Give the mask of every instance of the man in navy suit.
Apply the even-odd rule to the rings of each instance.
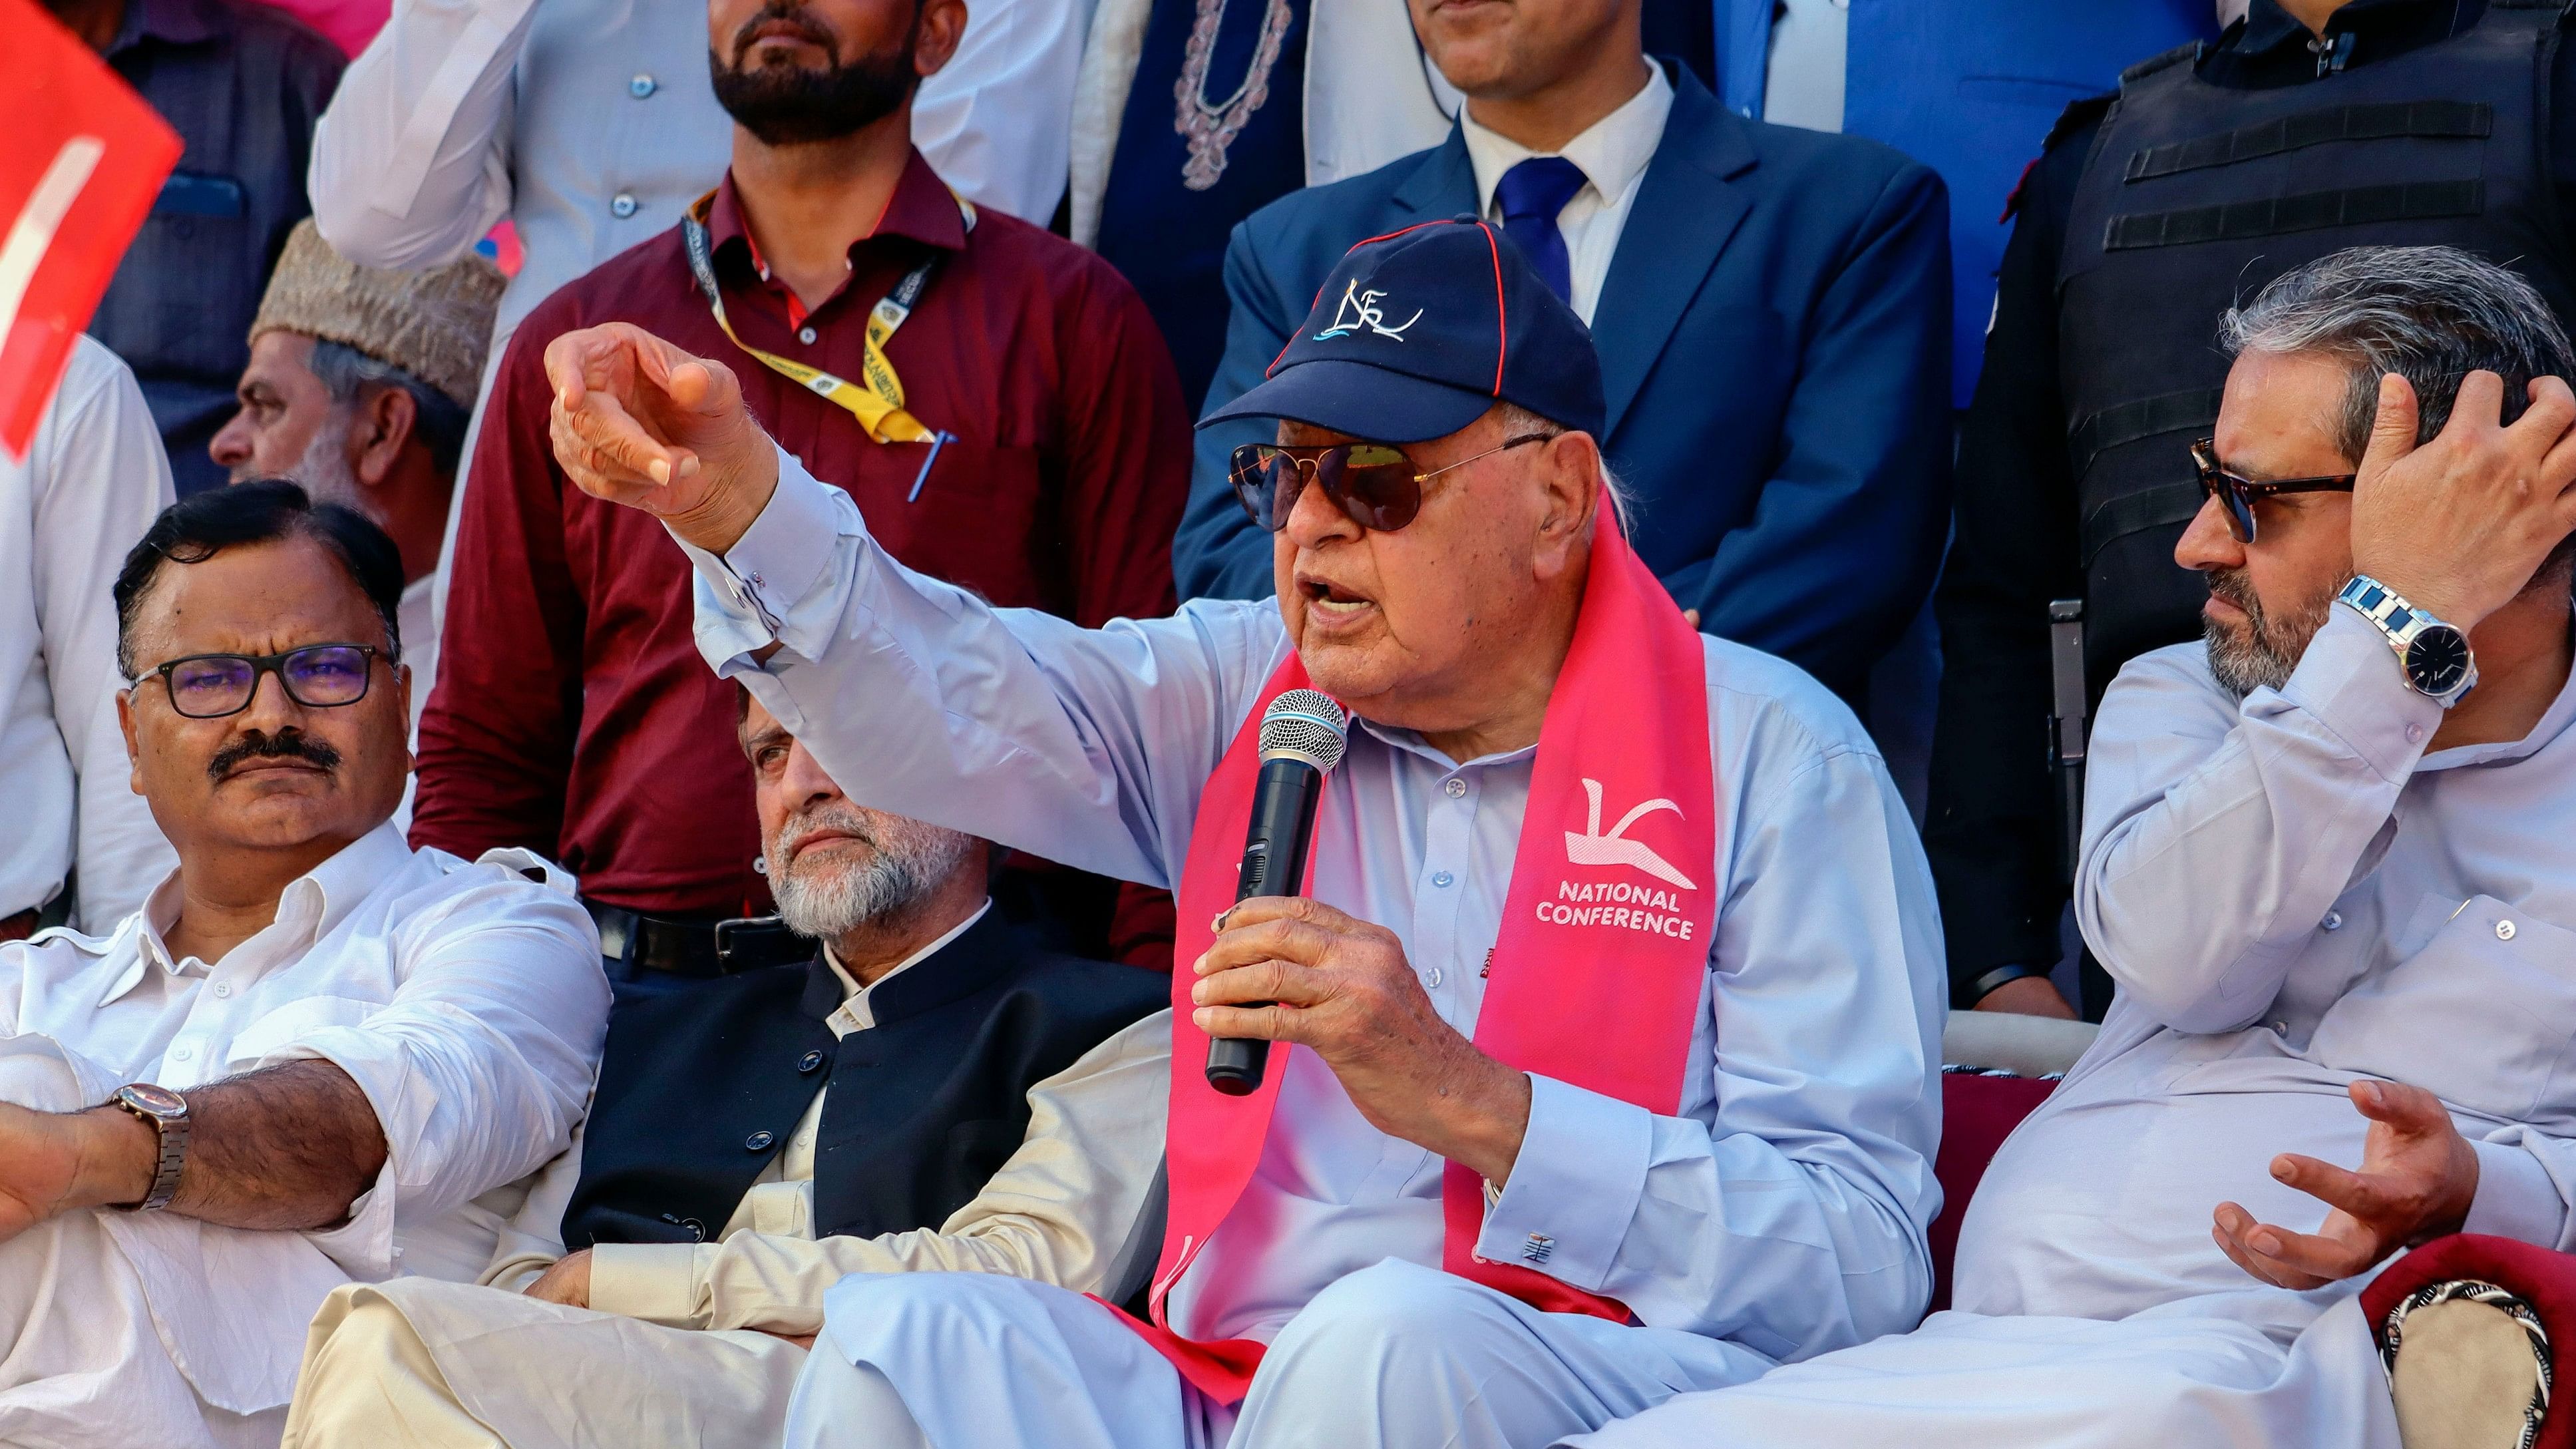
[[[1729,114],[1683,66],[1647,60],[1640,45],[1640,0],[1408,0],[1424,51],[1469,101],[1445,144],[1347,181],[1292,194],[1254,214],[1234,232],[1225,267],[1231,310],[1227,348],[1206,401],[1213,411],[1256,385],[1351,244],[1421,222],[1478,212],[1499,223],[1594,330],[1608,393],[1607,459],[1640,500],[1637,549],[1705,630],[1790,658],[1850,699],[1926,598],[1943,546],[1948,508],[1950,288],[1946,193],[1935,174],[1876,142],[1755,123]],[[1243,513],[1226,481],[1233,447],[1269,438],[1257,422],[1204,428],[1175,562],[1183,596],[1261,597],[1271,590],[1270,540]]]

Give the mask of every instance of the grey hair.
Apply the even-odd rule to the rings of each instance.
[[[2452,247],[2351,247],[2309,263],[2272,280],[2250,303],[2230,309],[2222,320],[2221,343],[2227,355],[2321,353],[2344,361],[2352,378],[2335,434],[2338,447],[2357,465],[2374,426],[2380,375],[2393,371],[2411,383],[2419,403],[2418,443],[2433,439],[2447,422],[2463,379],[2473,370],[2495,371],[2505,382],[2504,419],[2510,423],[2526,408],[2528,384],[2537,376],[2571,376],[2571,343],[2548,304],[2528,281],[2509,269]]]
[[[398,388],[413,398],[416,431],[440,474],[454,475],[459,465],[470,416],[467,409],[408,370],[339,342],[316,338],[308,366],[337,406],[354,403],[367,388]]]
[[[1516,404],[1503,402],[1497,405],[1496,417],[1501,430],[1507,438],[1536,432],[1551,437],[1571,429]],[[1629,485],[1612,471],[1605,458],[1601,463],[1600,476],[1604,491],[1623,533],[1632,536],[1635,502]]]

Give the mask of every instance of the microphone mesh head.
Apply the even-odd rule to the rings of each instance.
[[[1338,765],[1346,748],[1347,713],[1337,701],[1315,689],[1295,689],[1280,694],[1267,707],[1258,734],[1259,754],[1262,761],[1283,757],[1302,759],[1326,774]]]

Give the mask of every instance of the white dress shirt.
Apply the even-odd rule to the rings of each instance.
[[[340,1226],[298,1233],[227,1229],[168,1214],[95,1214],[138,1276],[149,1320],[86,1324],[81,1342],[114,1358],[96,1369],[167,1354],[206,1403],[248,1413],[275,1406],[292,1383],[309,1316],[332,1286],[410,1273],[469,1281],[483,1270],[535,1171],[569,1142],[590,1090],[610,1003],[594,930],[566,878],[526,851],[495,851],[472,865],[437,851],[414,852],[385,824],[286,886],[274,922],[212,963],[174,959],[162,940],[180,908],[175,875],[109,936],[59,931],[0,947],[0,1097],[94,1105],[126,1082],[153,1082],[181,1091],[284,1061],[326,1059],[350,1075],[374,1110],[389,1148],[386,1164]]]
[[[1624,1302],[1647,1324],[1727,1337],[1772,1358],[1808,1354],[1912,1325],[1929,1290],[1923,1230],[1940,1201],[1929,1163],[1938,1122],[1939,937],[1926,864],[1881,761],[1846,708],[1783,662],[1714,639],[1706,641],[1721,908],[1676,1116],[1536,1077],[1525,1138],[1508,1185],[1488,1212],[1477,1251],[1518,1263],[1534,1234],[1554,1242],[1539,1271]],[[1026,610],[1002,610],[899,566],[868,536],[855,507],[782,453],[779,491],[727,559],[698,554],[698,642],[723,675],[742,678],[862,803],[964,830],[1104,874],[1165,886],[1179,877],[1203,784],[1288,647],[1275,604],[1196,600],[1174,617],[1087,630]],[[1443,1020],[1472,1033],[1532,778],[1532,748],[1455,765],[1409,732],[1362,724],[1320,810],[1313,895],[1395,932]],[[1327,1284],[1390,1257],[1437,1266],[1443,1240],[1440,1158],[1371,1127],[1311,1052],[1273,1055],[1284,1082],[1267,1152],[1241,1206],[1178,1284],[1174,1322],[1195,1337],[1267,1336]],[[772,641],[785,646],[763,670],[749,656]]]
[[[126,554],[175,495],[166,455],[131,371],[106,348],[85,335],[76,338],[63,378],[23,459],[0,454],[0,794],[9,822],[0,832],[0,919],[46,903],[59,893],[75,860],[79,867],[79,921],[105,927],[132,911],[166,868],[166,849],[143,801],[130,789],[130,769],[115,713],[117,621],[110,589]]]
[[[1588,180],[1561,209],[1556,222],[1567,249],[1571,286],[1570,306],[1589,324],[1648,164],[1660,143],[1675,92],[1660,65],[1648,64],[1648,81],[1635,96],[1571,140],[1558,153],[1535,152],[1477,123],[1470,108],[1460,111],[1460,125],[1476,181],[1480,211],[1492,222],[1504,220],[1494,194],[1500,179],[1520,162],[1552,153],[1575,163]]]
[[[710,88],[706,7],[677,0],[398,0],[386,25],[350,66],[314,135],[308,178],[318,227],[335,248],[364,265],[426,268],[460,256],[502,219],[515,223],[526,261],[500,301],[491,356],[496,362],[519,319],[545,296],[620,252],[676,225],[685,206],[720,181],[731,153],[732,123]],[[1087,15],[1085,0],[980,0],[950,64],[922,84],[913,104],[913,140],[945,180],[971,200],[1046,225],[1066,184],[1068,116]]]
[[[2302,1295],[2259,1289],[2209,1239],[2212,1207],[2234,1199],[2265,1221],[2313,1232],[2327,1207],[2271,1179],[2267,1165],[2285,1151],[2357,1166],[2368,1124],[2346,1099],[2347,1084],[2364,1077],[2409,1082],[2440,1095],[2479,1156],[2479,1184],[2466,1229],[2576,1250],[2576,1040],[2576,875],[2565,852],[2567,802],[2576,789],[2576,686],[2563,691],[2526,739],[2424,752],[2443,711],[2405,684],[2392,651],[2370,623],[2338,604],[2282,690],[2256,690],[2241,706],[2210,676],[2203,645],[2175,645],[2132,660],[2106,695],[2092,739],[2077,910],[2084,935],[2121,989],[2096,1045],[1996,1156],[1962,1224],[1955,1301],[1965,1311],[2114,1318],[2199,1295],[2233,1295],[2206,1310],[2293,1332],[2354,1283]]]

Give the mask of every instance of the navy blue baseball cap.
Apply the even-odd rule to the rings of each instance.
[[[1566,428],[1599,436],[1606,412],[1599,360],[1589,330],[1494,226],[1472,217],[1419,225],[1352,247],[1329,275],[1310,313],[1256,387],[1201,420],[1200,426],[1237,418],[1283,418],[1386,444],[1425,441],[1462,430],[1498,401],[1512,403]]]

